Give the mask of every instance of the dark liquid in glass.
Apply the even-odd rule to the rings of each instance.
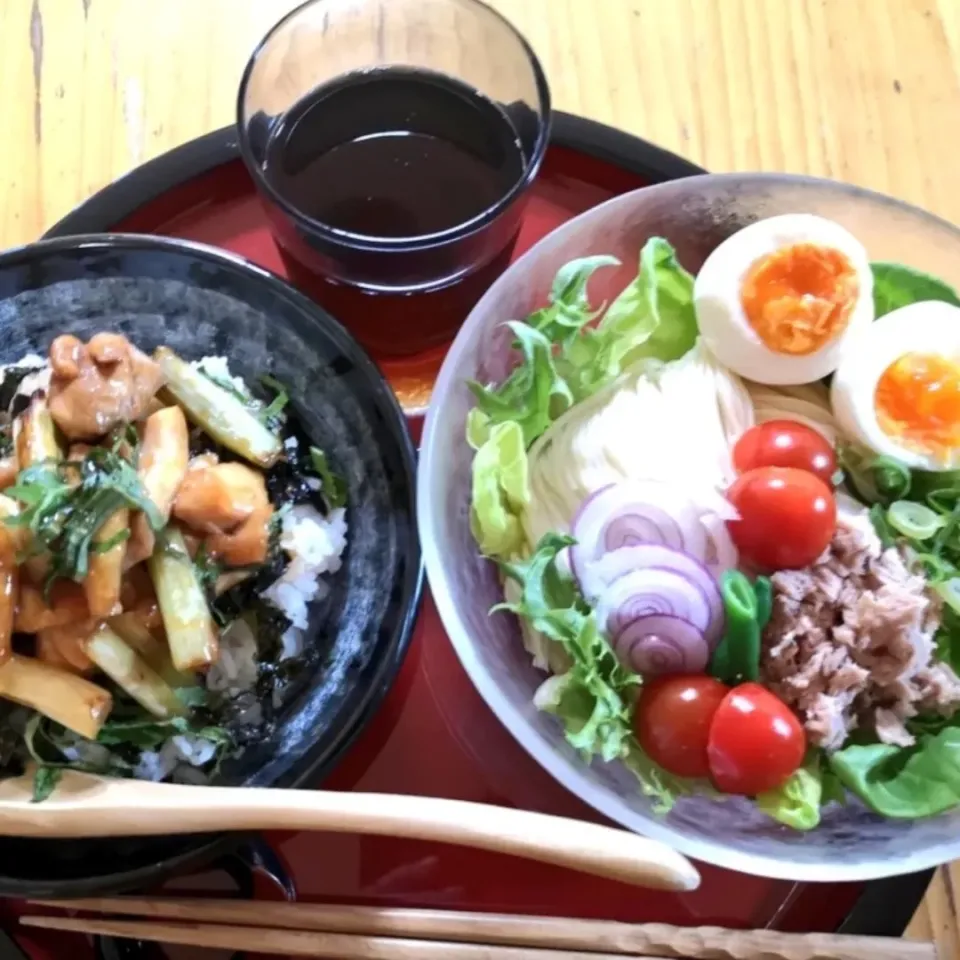
[[[408,69],[397,68],[353,75],[314,92],[283,117],[269,140],[264,174],[273,187],[302,213],[329,226],[373,237],[417,237],[449,229],[476,217],[495,205],[522,176],[525,162],[516,131],[503,109],[468,87],[445,76]]]
[[[482,293],[508,264],[520,220],[521,204],[515,202],[497,213],[493,210],[524,176],[528,160],[517,127],[506,110],[465,84],[437,73],[407,68],[385,68],[349,75],[317,89],[272,124],[264,151],[263,176],[274,191],[307,220],[293,220],[276,204],[267,204],[291,278],[356,333],[376,353],[410,353],[449,339]],[[430,240],[432,235],[475,221],[475,228],[454,239]],[[344,232],[339,236],[321,228]]]

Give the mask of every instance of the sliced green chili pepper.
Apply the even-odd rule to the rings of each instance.
[[[756,619],[759,630],[763,631],[770,619],[772,612],[773,589],[771,580],[764,576],[758,576],[754,582],[753,587],[756,598],[756,604],[757,608]]]
[[[725,683],[729,682],[728,679],[731,675],[731,670],[729,652],[729,645],[726,641],[726,633],[714,651],[708,667],[708,673],[715,678]]]
[[[911,490],[912,476],[910,470],[897,460],[884,456],[874,458],[866,451],[853,445],[840,443],[837,450],[838,462],[851,486],[865,502],[887,504],[907,497]]]
[[[724,572],[720,583],[726,618],[724,634],[711,662],[710,671],[712,675],[729,684],[746,680],[755,681],[759,674],[760,629],[758,622],[760,599],[749,579],[737,570]]]

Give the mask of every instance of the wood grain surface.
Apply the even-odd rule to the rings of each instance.
[[[604,121],[641,135],[717,171],[759,169],[798,172],[837,178],[894,195],[960,221],[960,178],[956,150],[960,108],[960,0],[492,0],[527,35],[547,68],[557,107]],[[85,197],[141,162],[187,140],[233,120],[238,79],[252,46],[272,23],[296,4],[291,0],[0,0],[0,247],[29,242]],[[937,937],[944,960],[960,956],[955,889],[960,882],[960,869],[941,870],[910,929],[911,935]]]

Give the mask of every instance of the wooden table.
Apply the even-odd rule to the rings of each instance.
[[[527,35],[543,60],[559,108],[598,119],[649,138],[715,171],[760,169],[799,172],[851,181],[907,200],[960,222],[960,185],[956,149],[960,109],[960,0],[492,0]],[[0,248],[27,242],[108,181],[173,146],[232,121],[239,74],[255,41],[298,0],[0,0]],[[911,934],[938,938],[944,958],[960,957],[955,890],[960,869],[941,870],[911,928]]]

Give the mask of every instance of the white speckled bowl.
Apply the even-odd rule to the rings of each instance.
[[[428,576],[443,623],[463,664],[482,696],[525,749],[566,787],[606,816],[633,830],[665,842],[692,857],[733,870],[799,881],[854,881],[912,872],[960,857],[960,812],[914,823],[884,821],[857,804],[827,809],[821,827],[807,834],[792,831],[756,812],[747,800],[682,799],[665,819],[654,814],[629,774],[615,765],[585,765],[566,743],[556,720],[534,709],[531,696],[541,679],[521,645],[517,624],[507,615],[488,616],[488,610],[501,596],[492,565],[481,560],[467,526],[471,453],[464,440],[464,419],[472,403],[466,379],[499,380],[509,365],[509,338],[497,329],[503,321],[523,318],[544,301],[557,268],[573,258],[602,253],[618,255],[625,267],[598,273],[590,289],[595,301],[615,293],[635,272],[640,249],[649,235],[662,235],[676,246],[681,262],[693,272],[724,238],[758,218],[807,211],[837,220],[862,240],[872,259],[901,261],[960,285],[960,230],[942,220],[889,198],[834,182],[780,175],[736,174],[695,177],[643,189],[607,202],[571,221],[535,246],[500,278],[474,309],[451,348],[438,379],[424,429],[418,484],[419,527]]]

